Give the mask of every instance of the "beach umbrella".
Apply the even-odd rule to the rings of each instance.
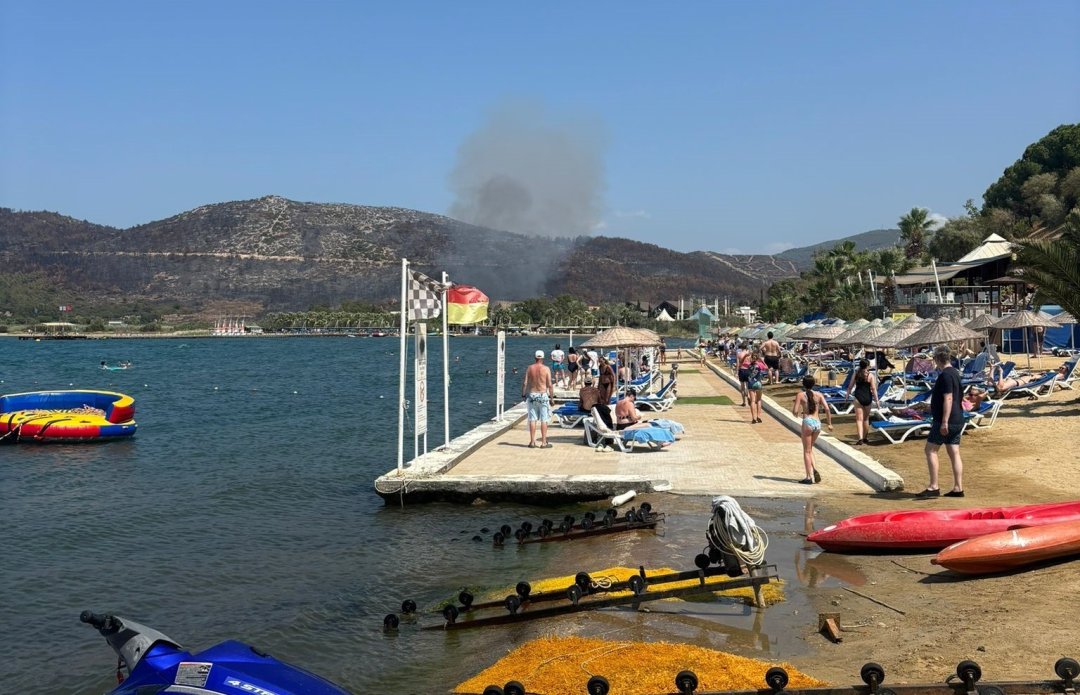
[[[802,339],[809,339],[826,340],[841,334],[846,330],[844,325],[835,324],[831,325],[811,327],[800,332],[799,337]]]
[[[853,345],[867,345],[866,341],[877,337],[891,330],[890,327],[879,324],[868,326],[857,332],[849,338],[849,343]]]
[[[986,313],[977,316],[967,322],[965,326],[973,330],[983,330],[991,328],[1001,319],[998,318]]]
[[[1022,310],[1001,319],[993,325],[997,329],[1023,329],[1025,351],[1028,356],[1028,366],[1030,369],[1030,351],[1028,351],[1027,328],[1034,327],[1055,327],[1059,325],[1052,319],[1030,310]],[[1039,358],[1041,364],[1041,350]]]
[[[964,325],[970,329],[983,332],[986,343],[990,343],[990,337],[989,332],[1000,319],[988,313],[983,313],[973,318]]]
[[[935,345],[982,338],[982,335],[962,325],[951,317],[943,317],[922,324],[915,332],[895,343],[897,347],[904,347],[922,345]]]
[[[922,318],[915,314],[913,314],[900,321],[899,325],[920,325],[925,322]]]
[[[645,333],[643,329],[636,329],[619,326],[605,330],[582,343],[582,347],[588,347],[601,348],[606,347],[613,348],[636,347],[658,347],[660,343],[659,337]]]
[[[864,341],[864,345],[879,348],[894,348],[899,341],[919,330],[920,327],[918,322],[906,325],[897,325],[890,328],[877,336],[868,338]]]
[[[1077,319],[1068,312],[1063,312],[1054,316],[1053,319],[1059,326],[1071,326],[1077,323]],[[1071,328],[1069,333],[1070,339],[1070,349],[1074,349],[1074,340],[1075,328]]]

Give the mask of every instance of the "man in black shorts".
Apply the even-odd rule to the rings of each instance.
[[[768,339],[761,345],[761,352],[765,363],[768,368],[769,380],[769,384],[775,384],[779,382],[780,366],[780,359],[782,352],[780,344],[773,338],[773,334],[770,330],[767,334]]]
[[[941,445],[945,445],[950,461],[954,478],[954,487],[945,497],[964,497],[962,474],[962,462],[959,449],[961,434],[964,428],[964,420],[961,391],[961,378],[959,372],[951,363],[951,353],[948,345],[938,345],[933,352],[934,361],[940,373],[934,383],[931,398],[932,423],[925,450],[930,480],[927,488],[916,495],[921,498],[939,497],[941,493],[938,484],[938,451]]]

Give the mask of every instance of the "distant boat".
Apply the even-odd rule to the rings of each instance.
[[[132,363],[125,361],[121,362],[114,366],[110,365],[103,361],[100,365],[100,369],[111,371],[126,370],[132,367]]]

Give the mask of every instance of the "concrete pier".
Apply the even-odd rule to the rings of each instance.
[[[400,473],[394,470],[375,480],[375,490],[390,504],[435,501],[511,500],[553,504],[567,501],[603,499],[633,489],[639,492],[670,492],[675,494],[796,497],[841,492],[900,489],[903,483],[898,475],[862,453],[823,434],[814,458],[823,482],[815,485],[798,484],[804,476],[800,438],[791,429],[790,414],[766,397],[763,423],[750,423],[749,408],[740,406],[740,395],[721,366],[711,363],[701,367],[696,360],[681,362],[678,383],[679,400],[665,413],[654,415],[681,423],[686,430],[674,444],[658,452],[641,446],[628,453],[598,450],[585,446],[582,427],[564,429],[554,422],[549,427],[550,449],[529,449],[524,403],[507,410],[502,422],[488,422],[452,441],[448,450],[431,452],[410,462]],[[694,403],[692,397],[727,396],[734,404]]]

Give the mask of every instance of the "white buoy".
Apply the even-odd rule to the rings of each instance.
[[[611,503],[613,507],[621,506],[636,497],[636,490],[630,490],[622,494],[612,498]]]

